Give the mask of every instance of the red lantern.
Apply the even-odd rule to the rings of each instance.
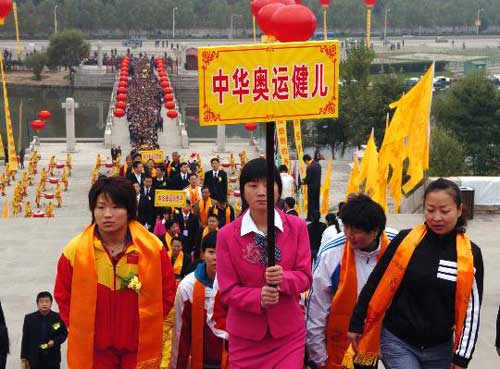
[[[293,0],[253,0],[251,4],[251,11],[253,15],[253,16],[257,17],[258,14],[261,9],[265,6],[274,3],[280,3],[284,5],[290,5],[294,3]]]
[[[306,41],[312,37],[316,28],[316,18],[312,10],[305,6],[301,5],[290,5],[278,9],[273,15],[272,20],[275,37],[281,42]]]
[[[120,87],[127,88],[128,86],[128,82],[126,81],[120,81],[118,86]]]
[[[43,110],[38,113],[38,116],[40,119],[45,121],[50,119],[52,115],[49,111],[45,110]]]
[[[178,112],[175,110],[169,110],[167,113],[167,115],[169,118],[174,119],[178,117]]]
[[[119,108],[115,108],[113,112],[114,116],[120,118],[124,116],[125,115],[125,111],[123,109]]]
[[[325,8],[329,7],[331,0],[319,0],[321,6]]]
[[[365,6],[368,7],[372,8],[376,5],[377,1],[378,0],[364,0]]]
[[[127,99],[127,94],[118,94],[116,97],[117,101],[126,101]]]
[[[115,105],[115,108],[125,109],[126,107],[126,102],[124,101],[117,101]]]
[[[33,120],[31,123],[31,128],[37,132],[38,132],[44,128],[45,124],[46,123],[42,120]]]
[[[257,14],[256,19],[259,26],[263,32],[267,35],[274,35],[274,25],[271,20],[274,13],[279,9],[285,7],[285,5],[281,3],[271,3],[261,8]]]
[[[12,10],[13,4],[12,5],[12,0],[0,0],[0,25],[4,25],[4,21],[8,16]]]
[[[167,94],[164,96],[164,100],[165,102],[172,101],[174,100],[174,96],[171,94]]]
[[[161,80],[160,85],[164,88],[168,87],[169,83],[166,81],[162,81]]]
[[[158,70],[158,74],[160,78],[165,77],[167,77],[167,75],[165,71],[163,70]]]
[[[257,123],[245,123],[244,126],[245,130],[249,131],[250,132],[255,131],[257,127]]]
[[[119,87],[117,90],[117,91],[119,94],[123,94],[127,93],[127,88],[125,87]]]
[[[165,103],[165,108],[169,110],[174,109],[175,109],[175,102],[171,101],[169,101]]]
[[[121,75],[119,81],[122,82],[126,82],[128,81],[128,77],[124,75]]]
[[[173,93],[173,89],[171,87],[167,87],[163,89],[163,92],[166,94],[171,94]]]

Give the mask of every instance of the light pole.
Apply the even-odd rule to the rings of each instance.
[[[236,14],[231,14],[230,21],[230,30],[229,39],[233,39],[234,22],[234,18],[236,17],[240,17],[242,15]]]
[[[177,7],[173,7],[172,14],[172,38],[175,38],[175,12],[178,8]]]
[[[386,44],[387,27],[388,23],[387,18],[388,18],[388,14],[391,10],[390,8],[386,8],[385,12],[384,25],[384,32],[383,39],[384,47]]]
[[[484,8],[479,8],[477,14],[476,23],[475,21],[476,29],[476,34],[478,35],[479,33],[482,22],[481,23],[481,18],[480,16],[482,11],[484,11]]]
[[[56,4],[54,7],[54,32],[56,35],[58,31],[57,16],[57,9],[58,5]]]

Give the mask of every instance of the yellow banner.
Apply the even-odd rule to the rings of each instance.
[[[8,166],[8,170],[9,174],[17,172],[18,166],[17,157],[17,153],[15,147],[12,124],[11,120],[9,103],[8,101],[7,88],[5,78],[3,60],[2,56],[0,54],[0,65],[3,91],[4,105],[6,124],[7,141],[9,158]]]
[[[184,207],[186,203],[186,194],[184,191],[168,190],[155,190],[155,207]]]
[[[300,120],[294,120],[293,124],[294,130],[294,136],[297,154],[297,159],[299,163],[301,177],[304,179],[306,175],[306,170],[305,165],[302,159],[304,154],[303,149],[301,133],[301,124]]]
[[[331,118],[338,116],[338,87],[340,52],[338,41],[323,41],[317,42],[283,43],[244,45],[199,48],[199,91],[200,125],[233,124],[247,122],[261,122],[298,119]]]
[[[289,152],[287,138],[287,121],[277,121],[276,124],[277,138],[279,147],[279,151],[281,159],[283,164],[286,165],[289,170],[291,169],[290,165]]]
[[[1,134],[0,135],[0,158],[4,158],[5,154],[4,148],[3,141]]]
[[[153,159],[154,163],[163,163],[164,161],[164,151],[162,150],[143,150],[145,151],[140,151],[142,160],[145,164],[149,159]]]

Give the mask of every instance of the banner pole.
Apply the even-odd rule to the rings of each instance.
[[[275,221],[274,200],[274,146],[275,126],[275,122],[274,121],[266,123],[266,150],[267,172],[267,226],[268,266],[275,266],[275,230],[274,225]]]

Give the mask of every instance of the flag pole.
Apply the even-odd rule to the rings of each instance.
[[[274,225],[275,221],[274,202],[274,166],[275,168],[274,159],[274,146],[275,126],[275,122],[274,121],[266,123],[266,150],[267,172],[267,236],[268,266],[275,266],[275,230]]]

